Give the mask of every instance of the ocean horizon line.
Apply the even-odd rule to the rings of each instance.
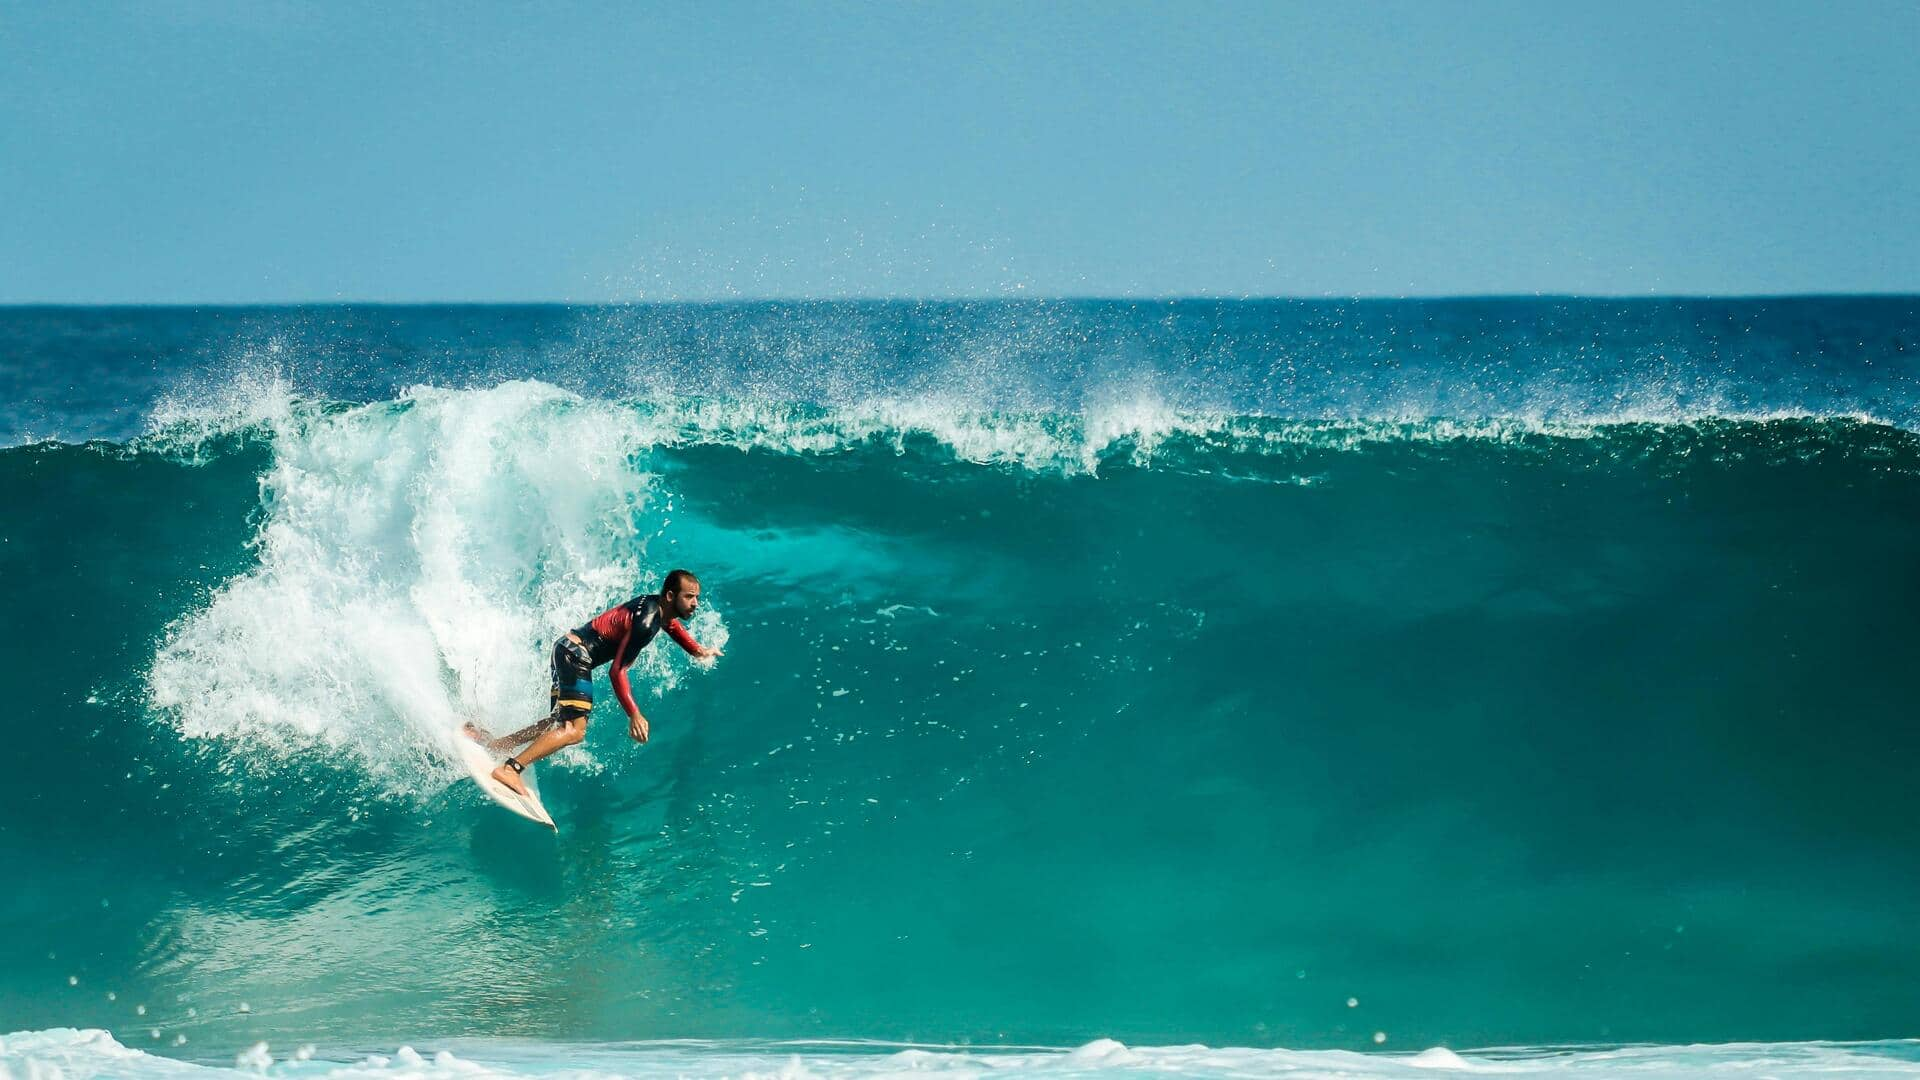
[[[1296,304],[1497,303],[1520,301],[1662,303],[1881,300],[1920,300],[1920,290],[1909,291],[1738,293],[1585,293],[1563,292],[1513,293],[1357,294],[1155,294],[1134,296],[1121,294],[1039,294],[889,296],[885,295],[645,298],[621,300],[519,299],[336,299],[97,301],[47,300],[0,300],[0,310],[281,310],[299,308],[476,308],[535,309],[752,306],[757,305],[830,306],[942,305],[959,306],[991,305],[1208,303],[1213,304]]]

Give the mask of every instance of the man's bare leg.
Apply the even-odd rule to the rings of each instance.
[[[483,728],[470,721],[463,725],[463,734],[473,741],[484,744],[489,750],[497,751],[506,750],[529,742],[556,723],[552,717],[548,716],[508,735],[495,738]]]
[[[557,722],[553,727],[537,736],[529,747],[513,757],[523,769],[564,747],[574,745],[584,740],[586,721],[584,717]],[[518,770],[503,763],[492,771],[492,778],[522,796],[529,794]]]

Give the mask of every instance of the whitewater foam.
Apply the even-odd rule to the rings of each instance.
[[[670,501],[643,463],[652,438],[631,410],[575,397],[543,384],[510,383],[484,391],[415,390],[399,401],[315,414],[248,412],[273,417],[272,464],[262,479],[262,524],[255,541],[258,563],[172,627],[148,674],[152,703],[188,737],[227,740],[252,764],[319,753],[348,758],[388,794],[427,795],[455,775],[448,742],[463,717],[498,728],[532,720],[546,700],[545,648],[563,629],[651,584],[664,570],[646,552]],[[654,651],[639,666],[641,685],[670,686],[677,675]],[[709,608],[695,630],[722,645],[725,630]]]
[[[458,1040],[444,1048],[423,1050],[403,1045],[388,1053],[363,1053],[333,1059],[309,1047],[279,1057],[263,1042],[235,1055],[230,1066],[172,1059],[130,1049],[103,1030],[51,1029],[0,1036],[0,1078],[7,1080],[170,1080],[175,1077],[252,1076],[319,1078],[379,1077],[394,1080],[463,1077],[485,1080],[543,1077],[577,1080],[643,1080],[695,1076],[840,1080],[877,1080],[908,1075],[1098,1078],[1136,1076],[1214,1078],[1289,1077],[1362,1080],[1427,1077],[1436,1071],[1474,1075],[1523,1075],[1542,1078],[1630,1076],[1647,1080],[1675,1080],[1721,1073],[1789,1078],[1846,1078],[1920,1075],[1920,1045],[1911,1042],[1735,1044],[1566,1049],[1549,1047],[1457,1052],[1438,1046],[1418,1052],[1309,1051],[1203,1046],[1130,1047],[1106,1038],[1076,1048],[911,1046],[870,1042],[717,1042],[687,1040],[641,1043],[585,1044]]]

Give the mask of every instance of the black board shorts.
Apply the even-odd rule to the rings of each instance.
[[[563,635],[554,646],[551,662],[550,719],[562,724],[586,717],[593,707],[592,663],[585,647]]]

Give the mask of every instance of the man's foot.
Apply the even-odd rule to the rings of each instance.
[[[503,763],[495,768],[491,774],[492,778],[520,796],[527,797],[529,793],[519,773]]]
[[[485,745],[491,741],[491,735],[470,720],[462,725],[461,734],[472,741]]]

